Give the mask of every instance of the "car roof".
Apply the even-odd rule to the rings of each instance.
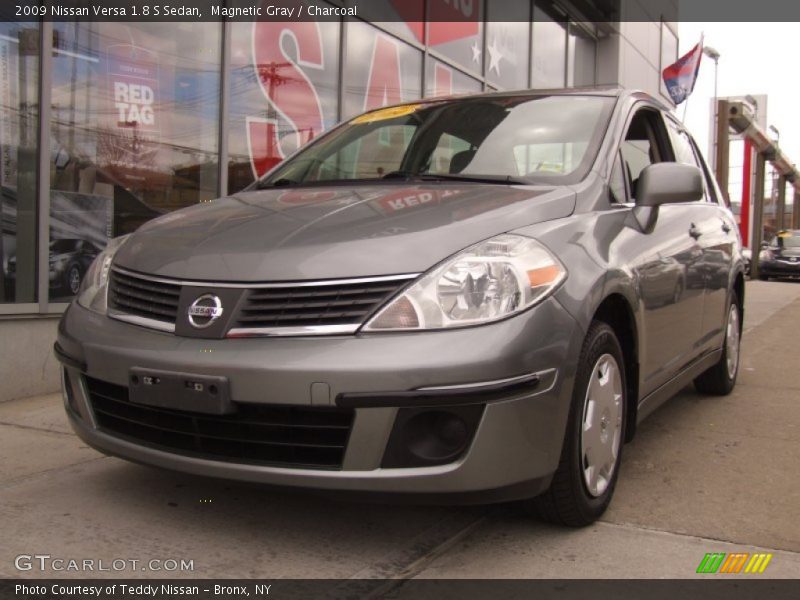
[[[552,88],[524,89],[497,91],[469,94],[456,94],[443,96],[431,97],[413,101],[400,103],[374,110],[412,104],[432,104],[450,101],[484,98],[488,99],[495,98],[521,97],[560,96],[592,96],[622,98],[632,98],[647,101],[656,105],[663,110],[668,111],[672,110],[665,105],[663,101],[641,90],[628,89],[614,85],[600,85],[596,86],[590,86],[566,88]]]

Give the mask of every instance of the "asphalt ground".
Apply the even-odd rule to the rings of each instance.
[[[762,577],[800,579],[800,284],[756,281],[747,283],[745,327],[739,383],[731,396],[721,398],[702,396],[689,387],[644,421],[633,442],[625,446],[619,484],[609,510],[596,525],[579,530],[554,527],[529,518],[515,505],[457,508],[367,504],[274,490],[156,470],[102,455],[84,445],[69,429],[58,394],[0,403],[0,577],[140,577],[389,579],[429,578],[692,578],[706,552],[768,552],[774,555]],[[15,568],[15,557],[22,554],[45,554],[61,558],[138,561],[136,568],[94,573]],[[141,571],[141,565],[151,560],[193,560],[192,572]]]

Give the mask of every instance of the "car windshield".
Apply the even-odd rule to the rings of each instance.
[[[800,248],[800,232],[794,232],[788,233],[782,233],[777,236],[776,240],[779,245],[784,248]]]
[[[77,244],[77,240],[63,239],[61,240],[55,240],[50,243],[50,249],[52,253],[67,253],[75,251]]]
[[[614,105],[613,97],[569,95],[532,96],[508,95],[444,100],[386,108],[363,114],[334,130],[277,167],[258,183],[258,187],[364,180],[403,178],[481,180],[505,183],[573,183],[583,178],[591,167]]]

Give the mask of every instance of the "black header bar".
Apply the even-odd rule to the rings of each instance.
[[[247,21],[266,20],[279,22],[294,21],[335,21],[345,18],[356,18],[373,22],[417,22],[530,21],[532,0],[195,0],[3,0],[0,9],[0,21],[82,21],[115,22]],[[624,2],[617,0],[535,0],[550,13],[568,19],[612,23],[628,21],[675,22],[800,22],[800,2],[783,0],[638,0]]]

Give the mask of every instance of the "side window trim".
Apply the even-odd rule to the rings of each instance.
[[[609,196],[610,200],[614,196],[611,190],[613,175],[616,168],[619,167],[622,184],[624,198],[620,200],[611,200],[611,204],[613,208],[627,207],[631,207],[635,204],[632,199],[629,183],[629,176],[626,171],[626,166],[622,154],[622,150],[620,146],[617,150],[611,163],[611,169],[609,175]]]

